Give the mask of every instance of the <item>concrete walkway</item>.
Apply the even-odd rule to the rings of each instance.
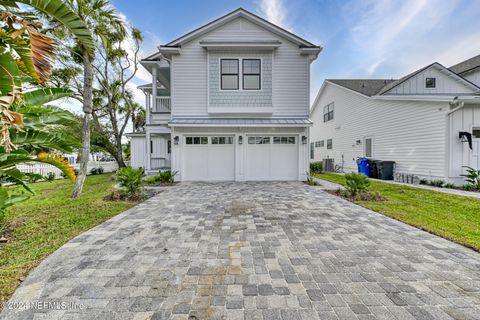
[[[5,307],[0,317],[4,319],[188,319],[192,320],[219,319],[433,319],[480,319],[480,254],[430,234],[362,208],[313,187],[298,182],[284,183],[181,183],[77,237],[43,261],[26,279]]]

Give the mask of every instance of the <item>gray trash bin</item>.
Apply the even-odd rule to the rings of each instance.
[[[377,161],[377,166],[378,178],[384,180],[393,180],[393,178],[395,163],[394,161]]]

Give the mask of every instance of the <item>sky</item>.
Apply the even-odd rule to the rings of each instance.
[[[141,56],[145,57],[155,52],[158,45],[166,43],[196,28],[240,7],[250,11],[324,48],[318,58],[311,66],[311,102],[314,99],[324,80],[330,78],[398,78],[429,64],[434,62],[438,62],[448,67],[480,53],[480,0],[331,0],[197,0],[193,1],[179,0],[174,1],[156,0],[112,0],[113,4],[130,23],[142,31],[145,38],[141,50]],[[150,82],[150,75],[142,68],[133,82],[136,85]],[[137,90],[135,95],[139,102],[144,102],[143,94]]]

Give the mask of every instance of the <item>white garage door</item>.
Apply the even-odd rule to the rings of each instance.
[[[296,136],[249,136],[247,140],[246,160],[245,164],[246,180],[298,180],[298,140]]]
[[[184,142],[183,157],[184,165],[183,180],[190,181],[230,181],[235,179],[235,163],[234,140],[233,136],[186,136]]]

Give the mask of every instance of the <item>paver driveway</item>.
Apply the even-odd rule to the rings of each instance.
[[[10,302],[28,301],[51,302],[44,310],[28,308],[22,312],[5,308],[2,316],[11,319],[220,319],[446,319],[480,319],[480,254],[396,221],[358,207],[312,187],[297,182],[287,183],[182,183],[72,240],[37,267],[16,292]],[[50,310],[56,304],[69,302],[85,307],[80,310],[67,305],[64,310]]]

